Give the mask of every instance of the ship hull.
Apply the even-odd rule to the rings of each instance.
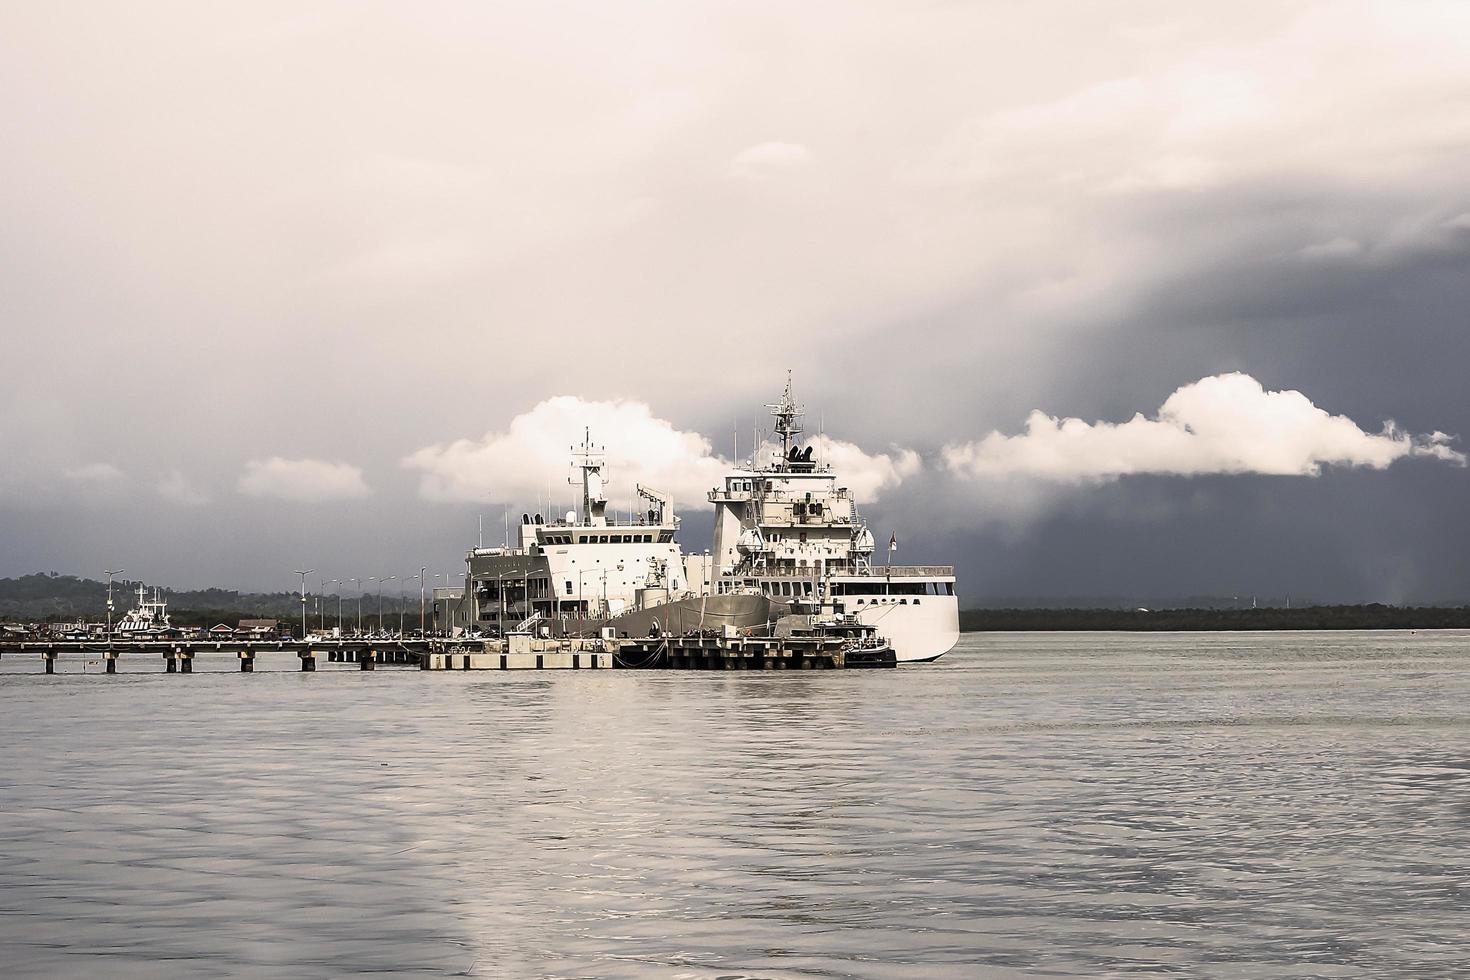
[[[721,630],[727,626],[740,630],[764,630],[788,611],[786,604],[762,595],[729,594],[684,598],[644,609],[627,612],[608,618],[565,617],[556,628],[563,635],[592,635],[604,628],[612,628],[620,635],[633,637],[648,636],[654,629],[681,635],[692,631]]]
[[[876,603],[858,608],[858,619],[871,626],[892,645],[897,663],[922,663],[935,661],[954,647],[959,637],[958,598],[953,596],[924,596],[921,603],[903,604],[896,602]]]

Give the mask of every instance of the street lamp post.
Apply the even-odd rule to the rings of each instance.
[[[386,577],[371,577],[370,581],[375,579],[378,583],[377,604],[377,610],[379,622],[378,627],[380,634],[384,628],[382,604],[382,587],[384,582],[396,580],[398,576],[388,576]]]
[[[340,589],[338,591],[339,611],[337,625],[338,634],[340,638],[343,622],[343,598]],[[343,580],[337,579],[328,580],[328,584],[332,584],[339,585],[344,584]]]
[[[315,568],[306,570],[293,570],[301,577],[300,584],[300,598],[302,613],[302,639],[304,640],[307,634],[307,605],[305,587],[305,576],[314,572]]]
[[[369,582],[379,582],[378,601],[378,609],[381,610],[381,587],[380,578],[376,576],[371,576],[366,580]]]
[[[400,586],[399,595],[399,612],[400,616],[399,629],[399,638],[402,639],[404,630],[404,596],[405,580],[408,576],[399,579]]]
[[[453,598],[446,594],[445,600],[445,613],[444,634],[447,636],[452,634],[454,618],[453,604]],[[446,592],[454,588],[452,573],[435,573],[430,577],[434,579],[443,578]],[[459,602],[464,603],[466,597],[463,588]]]
[[[498,623],[498,631],[503,637],[505,632],[504,628],[506,615],[505,581],[506,573],[500,573],[496,575],[497,585],[497,590],[500,606],[500,613]]]
[[[361,635],[362,629],[362,594],[361,585],[363,580],[360,578],[351,578],[347,580],[356,584],[357,595],[356,599],[357,605],[357,616],[356,635]]]
[[[421,566],[418,574],[420,589],[420,637],[422,637],[425,631],[425,588],[424,584],[425,578],[426,566]]]
[[[112,640],[112,631],[114,604],[112,592],[112,582],[113,576],[121,574],[126,569],[120,569],[116,570],[103,570],[107,576],[107,600],[106,604],[107,614],[107,640],[110,648]]]

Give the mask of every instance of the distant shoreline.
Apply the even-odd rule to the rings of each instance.
[[[1448,607],[1400,607],[1377,604],[1357,605],[1246,609],[1163,609],[1159,610],[1010,608],[965,610],[960,613],[961,632],[1090,631],[1128,631],[1132,632],[1199,631],[1325,630],[1470,629],[1470,606]]]

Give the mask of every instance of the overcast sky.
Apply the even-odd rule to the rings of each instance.
[[[0,331],[0,576],[49,569],[95,577],[107,566],[162,584],[286,589],[300,566],[338,577],[457,571],[481,513],[497,539],[503,512],[567,506],[565,447],[586,425],[608,446],[615,503],[640,479],[671,489],[686,519],[685,548],[708,546],[704,489],[750,440],[788,370],[881,539],[897,532],[902,560],[957,563],[963,596],[1289,594],[1323,599],[1470,600],[1470,403],[1463,380],[1470,351],[1470,4],[1410,2],[867,3],[181,3],[0,3]]]

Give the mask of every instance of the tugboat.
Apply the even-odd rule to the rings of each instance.
[[[898,662],[895,650],[889,640],[878,633],[877,627],[863,622],[856,614],[834,613],[829,605],[824,609],[812,613],[794,612],[776,623],[773,635],[778,638],[790,636],[819,638],[835,643],[844,654],[846,666],[853,667],[895,666]]]

